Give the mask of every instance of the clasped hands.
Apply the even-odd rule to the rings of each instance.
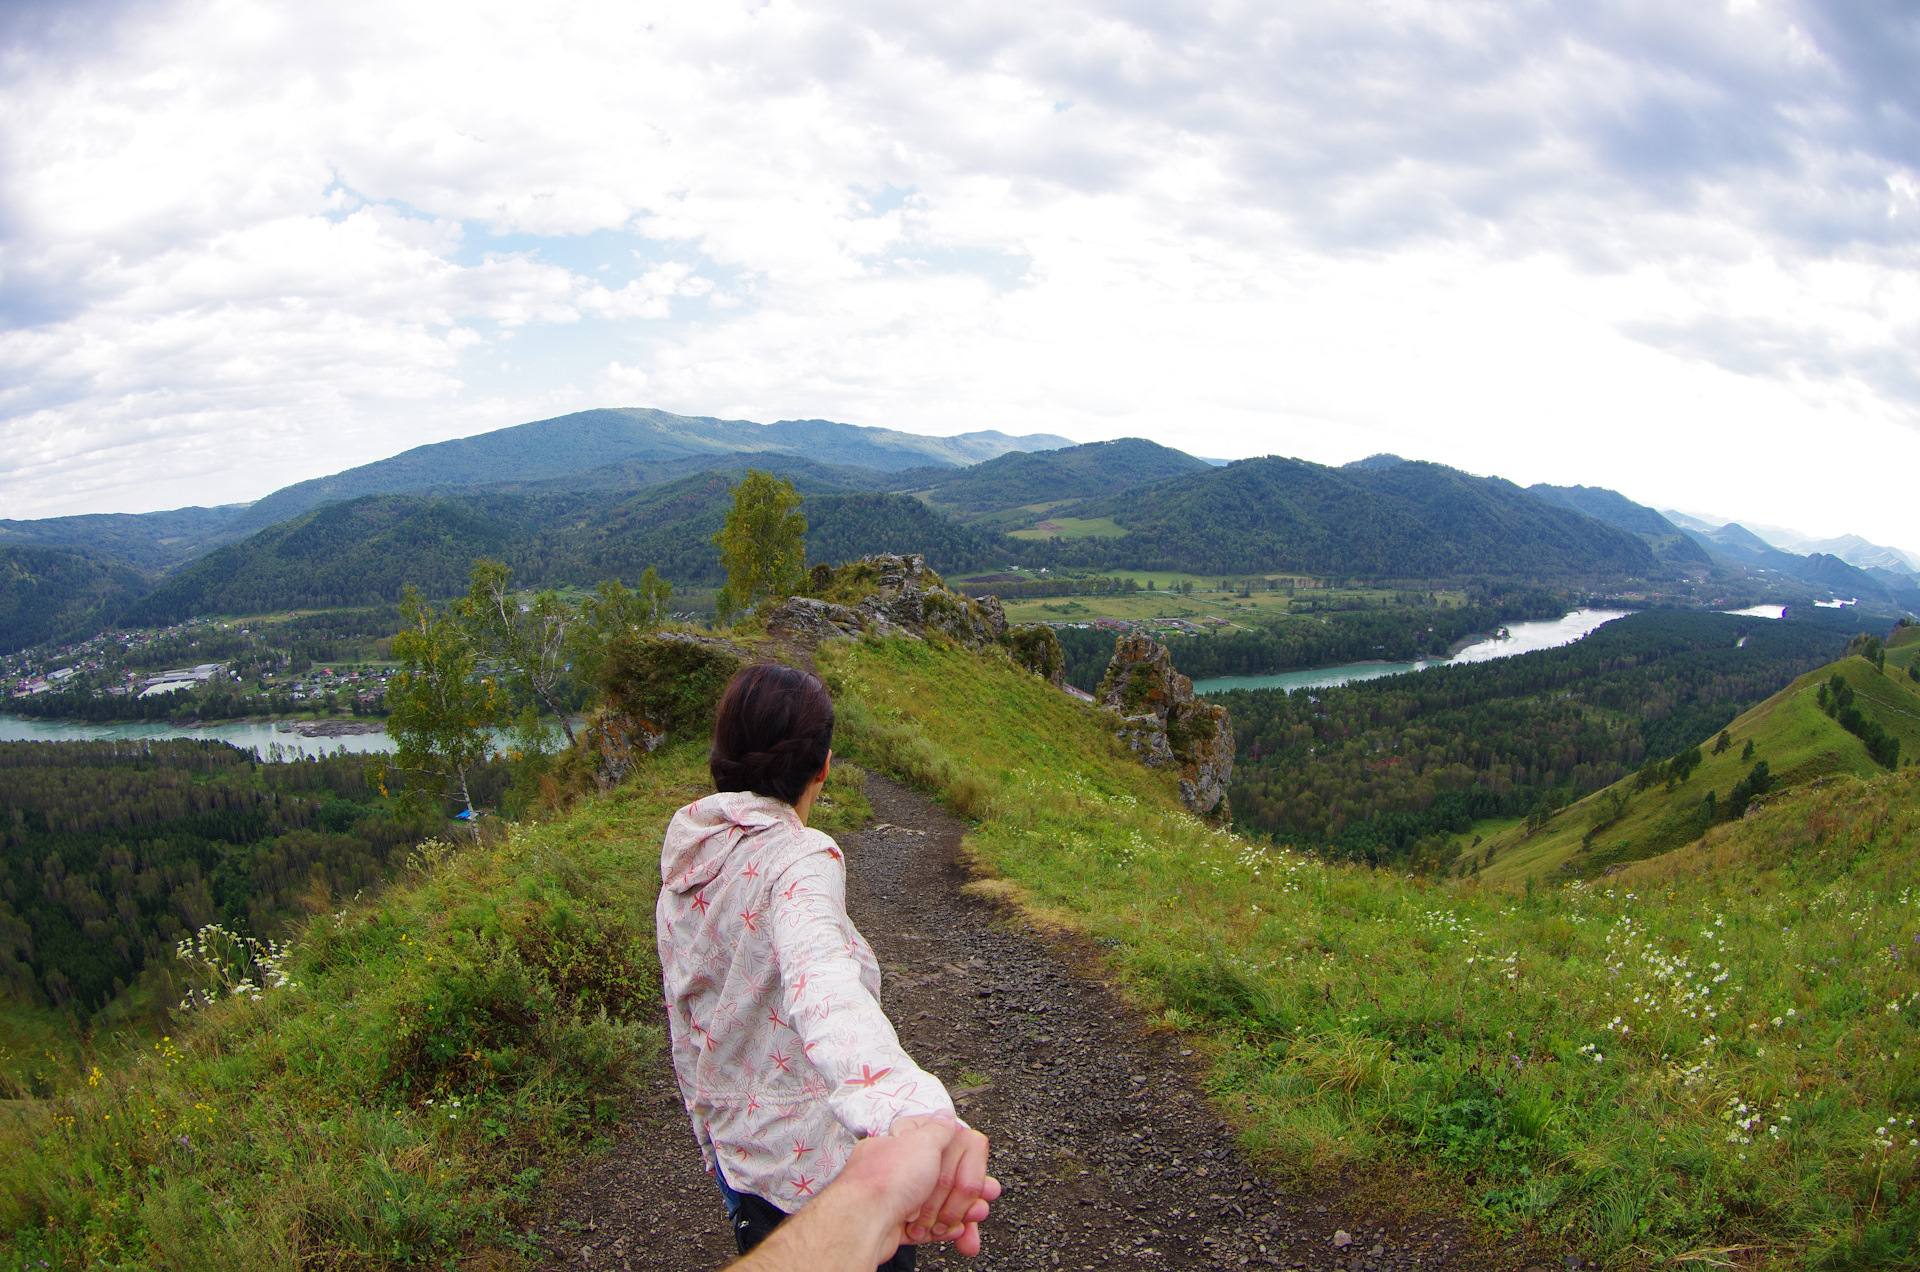
[[[899,1118],[885,1135],[861,1140],[832,1184],[733,1268],[731,1272],[834,1272],[876,1267],[901,1245],[951,1241],[959,1252],[971,1258],[982,1248],[978,1226],[1002,1191],[998,1181],[985,1173],[988,1139],[945,1112]]]

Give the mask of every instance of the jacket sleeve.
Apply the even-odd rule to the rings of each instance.
[[[917,1067],[901,1048],[895,1030],[861,980],[861,945],[844,909],[844,873],[837,849],[827,837],[812,832],[807,838],[819,848],[803,854],[774,879],[769,902],[770,935],[782,978],[782,992],[789,1023],[801,1038],[806,1058],[828,1087],[827,1100],[837,1120],[859,1137],[885,1134],[897,1117],[953,1110],[951,1099],[939,1080]]]

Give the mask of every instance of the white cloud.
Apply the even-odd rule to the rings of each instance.
[[[12,516],[235,499],[417,444],[589,405],[632,404],[763,419],[813,415],[933,432],[990,427],[1091,437],[1142,434],[1207,455],[1281,452],[1334,461],[1389,448],[1522,479],[1613,484],[1648,502],[1706,504],[1824,532],[1896,538],[1920,400],[1909,354],[1920,328],[1914,23],[1894,8],[1833,12],[1770,0],[1718,9],[1621,2],[1584,9],[1410,0],[1292,6],[758,4],[730,6],[361,3],[303,7],[200,0],[17,22],[0,68],[0,496]],[[1810,482],[1794,454],[1841,429],[1893,462],[1837,482]]]

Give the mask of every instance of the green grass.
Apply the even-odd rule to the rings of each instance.
[[[1008,532],[1010,537],[1033,540],[1046,540],[1057,538],[1069,541],[1092,538],[1122,538],[1129,532],[1108,517],[1094,518],[1076,518],[1063,516],[1042,521],[1032,527]]]
[[[1614,1266],[1652,1266],[1682,1258],[1765,1267],[1909,1266],[1920,1232],[1920,1068],[1919,912],[1920,782],[1913,771],[1799,788],[1683,853],[1631,866],[1604,885],[1516,888],[1397,877],[1272,851],[1197,820],[1177,807],[1167,776],[1142,769],[1114,748],[1104,720],[1003,661],[903,641],[823,649],[819,659],[842,697],[843,745],[937,791],[979,822],[966,847],[995,890],[1106,948],[1114,970],[1165,1025],[1187,1030],[1213,1060],[1212,1090],[1253,1150],[1300,1176],[1436,1180],[1491,1226],[1560,1238]]]
[[[172,1035],[92,1064],[69,1096],[13,1103],[0,1142],[0,1245],[8,1267],[279,1268],[445,1263],[487,1250],[501,1267],[532,1247],[519,1221],[546,1168],[609,1134],[625,1106],[632,1073],[658,1046],[658,977],[651,912],[658,881],[658,837],[672,809],[708,790],[704,741],[662,748],[627,784],[548,825],[512,825],[496,843],[427,846],[381,895],[310,922],[282,966],[292,986],[234,995],[189,1012]],[[833,780],[815,823],[843,831],[871,815],[850,765]]]
[[[1478,854],[1492,854],[1481,873],[1487,882],[1521,883],[1528,875],[1540,880],[1564,870],[1591,877],[1612,866],[1670,851],[1696,839],[1704,829],[1695,821],[1698,807],[1710,789],[1721,802],[1758,759],[1768,761],[1776,792],[1843,774],[1867,779],[1886,771],[1869,756],[1863,743],[1826,715],[1817,704],[1817,688],[1838,670],[1855,690],[1863,711],[1901,739],[1903,758],[1920,757],[1920,686],[1895,669],[1891,655],[1884,675],[1863,658],[1851,657],[1804,675],[1776,695],[1742,714],[1727,729],[1733,745],[1721,755],[1712,754],[1713,739],[1702,740],[1703,763],[1686,781],[1669,788],[1663,783],[1636,792],[1633,776],[1559,811],[1545,828],[1530,834],[1520,825],[1488,838]],[[1595,822],[1613,794],[1627,801],[1625,815],[1595,830]],[[1753,759],[1742,760],[1747,741],[1754,743]]]

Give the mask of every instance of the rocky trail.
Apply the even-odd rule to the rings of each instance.
[[[909,789],[874,775],[867,784],[875,822],[841,840],[849,866],[849,912],[882,963],[884,1005],[909,1052],[954,1090],[964,1117],[993,1141],[990,1169],[1007,1189],[983,1229],[984,1251],[971,1262],[940,1246],[921,1251],[921,1268],[1046,1269],[1275,1267],[1330,1272],[1409,1272],[1414,1269],[1526,1269],[1546,1263],[1535,1250],[1481,1245],[1462,1223],[1434,1220],[1379,1201],[1382,1190],[1283,1191],[1243,1158],[1202,1092],[1202,1064],[1174,1036],[1148,1033],[1138,1014],[1092,976],[1091,953],[1034,931],[1001,905],[967,894],[957,850],[966,825]],[[544,1267],[692,1272],[723,1267],[735,1252],[720,1198],[701,1165],[664,1051],[614,1149],[551,1184],[540,1229]],[[1580,1267],[1577,1256],[1556,1256],[1553,1269]]]

